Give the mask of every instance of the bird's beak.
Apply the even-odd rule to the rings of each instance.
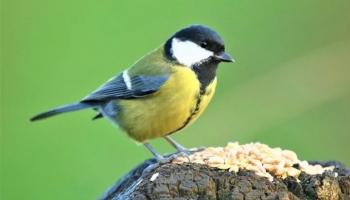
[[[214,55],[214,58],[217,60],[224,62],[234,62],[234,61],[231,56],[230,57],[227,53],[223,52],[219,55]]]

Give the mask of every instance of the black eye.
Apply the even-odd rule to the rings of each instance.
[[[201,42],[200,45],[202,48],[207,48],[208,47],[208,43],[206,42]]]

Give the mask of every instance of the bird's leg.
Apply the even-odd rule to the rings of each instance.
[[[157,163],[155,164],[150,165],[146,168],[144,169],[143,174],[149,173],[150,172],[156,168],[162,165],[163,164],[171,162],[174,159],[178,158],[179,156],[182,157],[187,157],[189,159],[187,155],[183,152],[178,152],[180,153],[169,155],[171,156],[164,157],[157,153],[151,146],[148,142],[143,142],[144,146],[152,153],[157,161]]]
[[[146,148],[154,155],[155,159],[159,162],[163,160],[165,158],[159,154],[152,148],[148,142],[145,142],[143,143]]]
[[[177,158],[180,157],[187,157],[187,158],[190,163],[190,159],[188,155],[192,154],[196,152],[201,151],[205,149],[204,147],[199,148],[196,150],[190,150],[184,147],[178,143],[168,136],[164,136],[164,140],[165,138],[173,147],[177,149],[177,153],[164,157],[157,153],[151,146],[148,142],[145,142],[143,143],[146,148],[152,153],[157,161],[157,163],[149,166],[143,171],[144,175],[146,173],[152,172],[151,171],[163,164],[171,162],[172,160]]]
[[[177,149],[178,152],[182,152],[189,151],[188,149],[184,147],[168,136],[164,136],[164,139],[168,141],[173,147]]]
[[[182,152],[187,153],[185,154],[190,154],[201,151],[205,149],[205,147],[201,147],[195,150],[190,150],[184,147],[171,138],[169,137],[171,136],[164,136],[163,138],[169,142],[174,148],[176,148],[179,153]]]
[[[171,162],[172,160],[177,158],[180,157],[187,157],[187,156],[184,152],[180,152],[176,154],[173,154],[169,156],[164,157],[157,153],[151,146],[148,142],[145,142],[143,143],[146,147],[154,156],[158,163],[163,164]]]

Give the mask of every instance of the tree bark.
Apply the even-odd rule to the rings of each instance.
[[[329,162],[325,163],[315,162],[311,164],[320,164],[324,167],[332,165],[336,166],[333,172],[327,171],[322,174],[308,176],[302,172],[299,177],[299,181],[291,176],[283,180],[275,178],[273,182],[259,176],[248,170],[241,170],[236,173],[223,170],[211,169],[206,165],[192,163],[174,164],[170,163],[159,166],[149,172],[143,173],[144,169],[157,162],[153,159],[149,159],[132,170],[122,178],[104,194],[99,198],[102,200],[165,200],[169,199],[180,200],[194,199],[205,200],[256,200],[254,199],[271,200],[275,199],[282,200],[314,199],[329,200],[350,200],[350,170],[340,163],[336,162]]]

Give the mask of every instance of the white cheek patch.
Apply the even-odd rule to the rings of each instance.
[[[214,55],[213,52],[207,50],[203,48],[202,48],[193,42],[189,41],[182,41],[176,38],[172,38],[172,53],[174,58],[180,63],[188,67],[190,67],[197,63],[200,63],[212,56]]]

